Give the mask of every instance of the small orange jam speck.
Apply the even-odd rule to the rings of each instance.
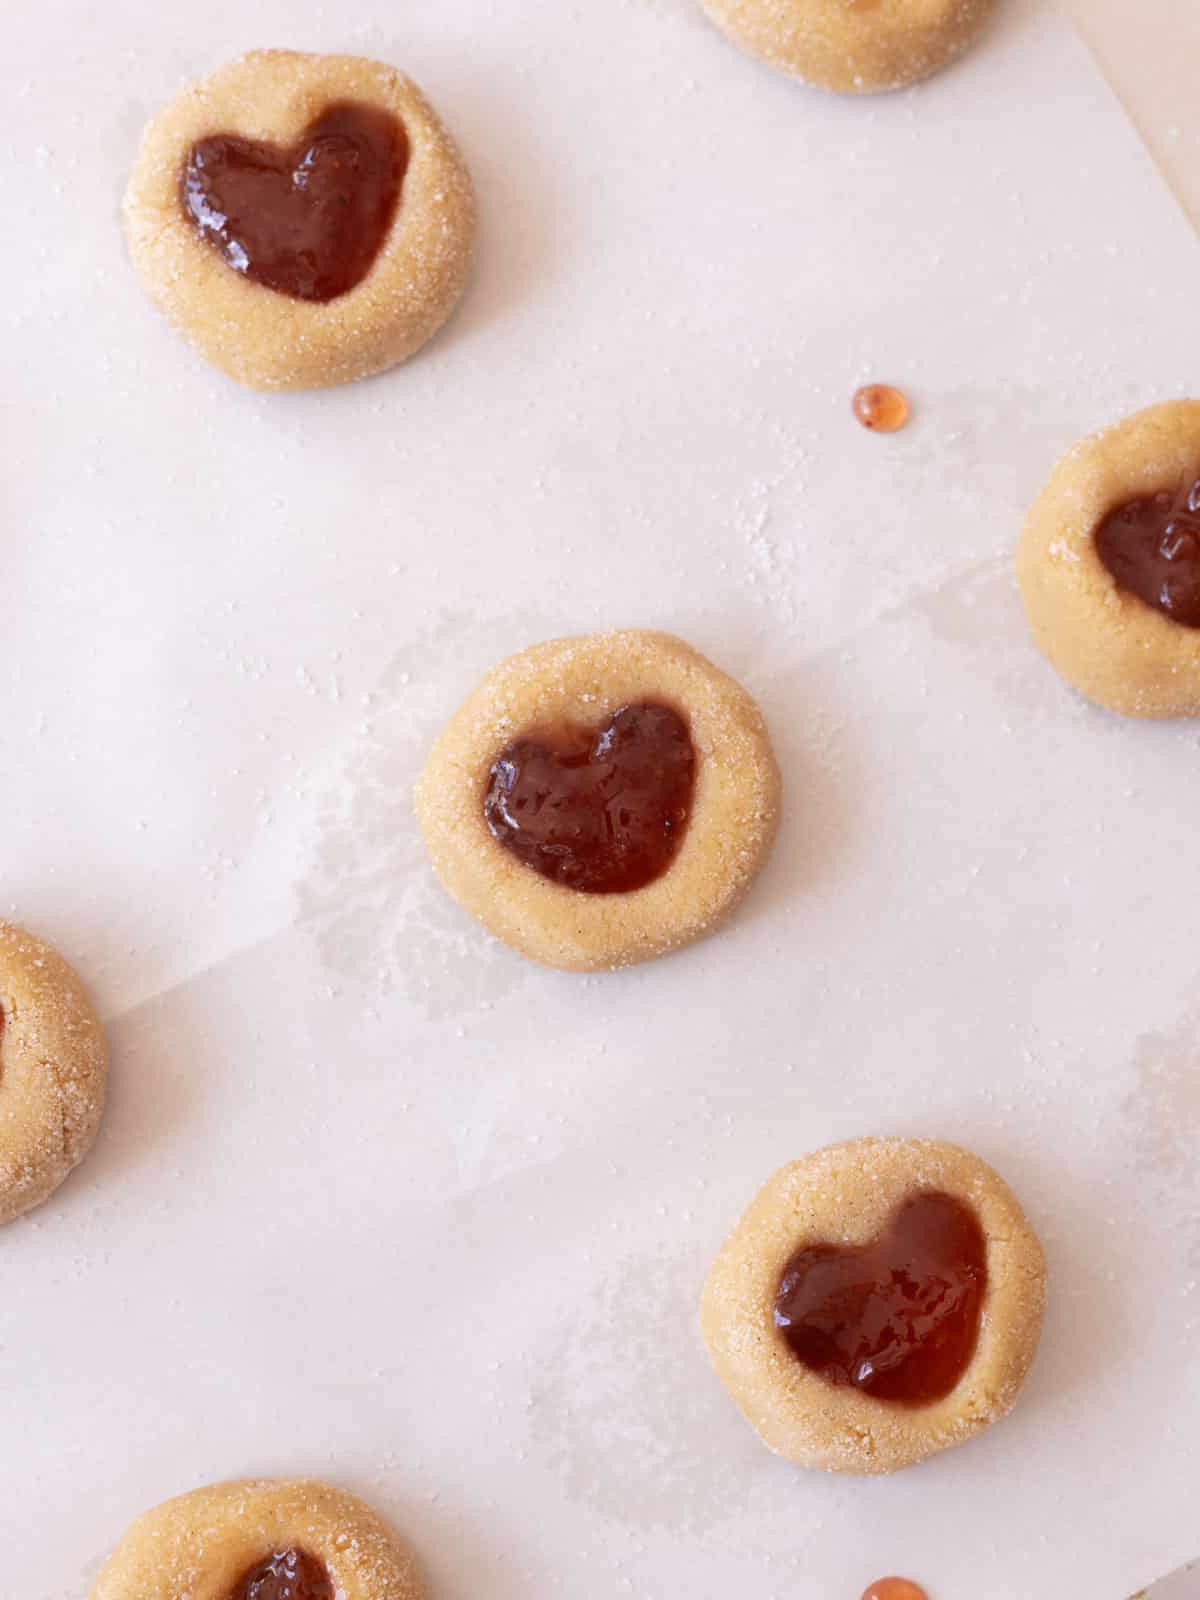
[[[907,1579],[895,1577],[887,1577],[872,1583],[863,1594],[862,1600],[929,1600],[925,1590]]]
[[[853,397],[852,405],[853,413],[861,425],[873,431],[892,433],[902,428],[909,419],[910,410],[908,401],[903,392],[889,385],[871,384],[858,389]]]

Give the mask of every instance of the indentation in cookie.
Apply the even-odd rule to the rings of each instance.
[[[791,1350],[802,1363],[836,1386],[853,1386],[878,1399],[909,1405],[926,1405],[945,1397],[955,1388],[974,1356],[987,1281],[986,1242],[978,1218],[966,1204],[945,1193],[924,1192],[913,1195],[899,1208],[884,1231],[867,1246],[848,1248],[825,1243],[803,1247],[790,1258],[781,1277],[775,1303],[774,1320]]]
[[[409,158],[409,140],[400,119],[389,112],[351,101],[333,104],[307,127],[290,150],[222,132],[193,144],[181,177],[181,198],[186,216],[232,269],[277,292],[305,301],[328,302],[352,290],[369,272],[394,219]]]
[[[622,706],[599,731],[570,728],[517,739],[492,764],[483,813],[493,836],[528,867],[563,886],[592,895],[636,891],[661,877],[669,868],[680,847],[690,817],[695,771],[695,754],[686,720],[664,704]]]
[[[272,1554],[245,1573],[231,1592],[228,1600],[336,1600],[336,1591],[327,1568],[323,1561],[296,1547]]]
[[[1200,477],[1189,477],[1175,494],[1166,491],[1125,501],[1109,512],[1094,532],[1094,543],[1101,561],[1120,587],[1184,626],[1200,629]]]

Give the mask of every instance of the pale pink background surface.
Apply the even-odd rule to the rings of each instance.
[[[1192,907],[1200,738],[1195,727],[1127,726],[1077,703],[1030,647],[1008,568],[1017,526],[1054,459],[1084,430],[1197,384],[1197,238],[1075,33],[1032,0],[1015,0],[965,64],[919,91],[862,105],[799,90],[737,56],[684,0],[413,0],[403,7],[213,0],[186,22],[155,0],[49,0],[26,10],[0,61],[10,131],[0,234],[5,642],[0,657],[0,908],[55,938],[92,979],[115,1044],[113,1103],[94,1157],[41,1213],[0,1233],[0,1590],[24,1600],[81,1600],[107,1549],[140,1509],[202,1481],[249,1473],[323,1474],[366,1494],[413,1536],[441,1600],[615,1596],[851,1600],[883,1570],[911,1571],[940,1600],[1115,1599],[1195,1553],[1200,1421],[1197,925]],[[723,936],[657,966],[590,981],[540,972],[487,941],[431,881],[408,798],[428,740],[482,669],[535,638],[615,624],[674,628],[745,680],[765,706],[787,779],[786,825],[763,883]],[[116,207],[142,124],[184,82],[251,44],[358,50],[409,66],[461,136],[482,194],[481,263],[461,316],[409,369],[341,394],[265,398],[231,389],[157,321],[124,261]],[[968,1450],[870,1484],[801,1474],[760,1449],[710,1374],[694,1328],[698,1285],[724,1231],[774,1165],[827,1140],[881,1130],[957,1137],[1004,1170],[1045,1238],[1054,1280],[1043,1354],[1013,1419]],[[1085,19],[1183,190],[1184,47],[1095,9]],[[853,427],[848,394],[867,377],[903,382],[917,407],[912,428],[888,441]]]

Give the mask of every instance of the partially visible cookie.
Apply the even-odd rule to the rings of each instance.
[[[849,95],[896,90],[936,73],[963,53],[979,34],[997,0],[701,0],[711,19],[740,47],[782,71],[815,85]]]
[[[361,58],[269,50],[248,53],[182,93],[146,129],[125,200],[124,216],[131,254],[155,303],[203,355],[231,377],[258,389],[304,389],[348,383],[404,361],[429,340],[454,309],[465,285],[475,230],[474,194],[464,160],[432,108],[412,82],[390,66]]]
[[[989,1166],[962,1148],[930,1140],[865,1138],[823,1149],[778,1171],[763,1188],[718,1254],[703,1291],[700,1325],[714,1368],[739,1408],[771,1450],[805,1466],[857,1475],[891,1473],[967,1440],[1010,1411],[1036,1353],[1044,1307],[1045,1267],[1041,1247],[1012,1192]]]
[[[422,1600],[425,1590],[411,1552],[376,1512],[351,1494],[313,1480],[243,1480],[223,1483],[181,1495],[144,1514],[128,1530],[104,1566],[92,1592],[92,1600],[297,1600]]]
[[[1031,631],[1039,648],[1068,682],[1097,704],[1126,715],[1151,719],[1200,715],[1200,400],[1181,400],[1153,406],[1077,443],[1057,466],[1029,514],[1016,549],[1016,571]]]
[[[107,1086],[108,1056],[103,1030],[76,973],[51,946],[11,923],[0,921],[0,1223],[8,1222],[46,1201],[91,1148],[102,1116]]]
[[[415,793],[417,812],[434,866],[445,887],[497,937],[544,965],[580,971],[623,966],[665,954],[714,930],[740,900],[766,859],[779,819],[780,777],[760,710],[745,690],[684,642],[664,633],[629,630],[552,641],[527,649],[494,668],[455,714],[434,746]]]

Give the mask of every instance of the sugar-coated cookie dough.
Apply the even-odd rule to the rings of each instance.
[[[1040,649],[1068,682],[1097,704],[1126,715],[1151,718],[1200,715],[1200,626],[1187,626],[1121,584],[1101,558],[1096,535],[1113,513],[1140,501],[1149,510],[1160,496],[1165,538],[1177,513],[1177,526],[1168,546],[1169,560],[1153,549],[1157,571],[1200,595],[1200,528],[1187,502],[1200,478],[1200,401],[1186,400],[1158,404],[1076,444],[1057,466],[1029,514],[1017,548],[1016,571],[1030,627]]]
[[[8,1222],[44,1202],[86,1155],[94,1140],[104,1108],[108,1066],[107,1046],[99,1021],[76,973],[48,944],[10,923],[0,921],[0,1223]]]
[[[475,205],[469,174],[454,142],[416,86],[392,67],[357,57],[266,50],[245,55],[184,92],[149,124],[124,201],[130,251],[154,302],[200,352],[232,378],[261,390],[305,389],[349,383],[402,362],[427,342],[449,316],[464,289],[475,230]],[[337,119],[347,111],[385,130],[398,128],[391,183],[374,206],[346,186],[378,175],[379,162],[362,143],[352,150]],[[219,144],[237,145],[224,165],[243,186],[245,234],[221,188]],[[312,264],[316,247],[342,257],[330,272]],[[270,286],[310,269],[296,293]],[[266,266],[265,277],[256,280],[256,249],[245,245],[258,240]],[[273,159],[283,175],[262,170]]]
[[[842,93],[861,94],[894,90],[935,74],[969,48],[993,10],[997,0],[701,0],[709,16],[737,45],[773,66],[807,82]]]
[[[962,1148],[931,1140],[865,1138],[823,1149],[777,1171],[760,1192],[715,1259],[702,1296],[701,1328],[714,1368],[740,1409],[771,1450],[807,1467],[854,1474],[891,1473],[965,1441],[1009,1412],[1036,1353],[1044,1306],[1045,1268],[1041,1247],[1012,1192],[989,1166]],[[953,1210],[979,1243],[979,1272],[930,1267],[910,1240],[895,1249],[888,1266],[862,1266],[869,1248],[886,1251],[915,1205]],[[950,1287],[976,1293],[954,1313],[972,1318],[957,1346],[954,1322],[920,1325],[920,1338],[909,1351],[912,1373],[888,1363],[931,1306],[954,1307]],[[798,1260],[811,1272],[818,1306],[806,1325],[786,1294],[805,1279],[793,1269]],[[831,1327],[853,1353],[849,1375],[836,1382]],[[935,1399],[903,1394],[904,1381],[933,1390],[939,1363],[954,1362]],[[853,1284],[855,1276],[866,1282],[880,1275],[887,1285],[864,1304]],[[831,1280],[839,1269],[851,1272],[851,1287]],[[942,1239],[947,1222],[939,1212],[934,1221]],[[912,1284],[922,1282],[915,1311]]]
[[[434,866],[444,885],[490,932],[530,958],[549,966],[580,971],[620,967],[664,954],[711,932],[741,899],[765,860],[776,831],[781,780],[761,713],[747,692],[679,638],[652,631],[616,631],[537,644],[493,668],[460,708],[437,741],[415,791],[417,812]],[[560,834],[528,840],[516,818],[540,807],[535,780],[555,781],[560,756],[568,783],[598,784],[602,809],[567,821]],[[646,780],[664,785],[662,796],[641,792]],[[630,766],[604,766],[629,751]]]
[[[91,1600],[297,1600],[421,1600],[426,1592],[409,1550],[376,1512],[351,1494],[313,1480],[242,1480],[203,1488],[172,1499],[141,1516],[128,1530],[100,1572]]]

